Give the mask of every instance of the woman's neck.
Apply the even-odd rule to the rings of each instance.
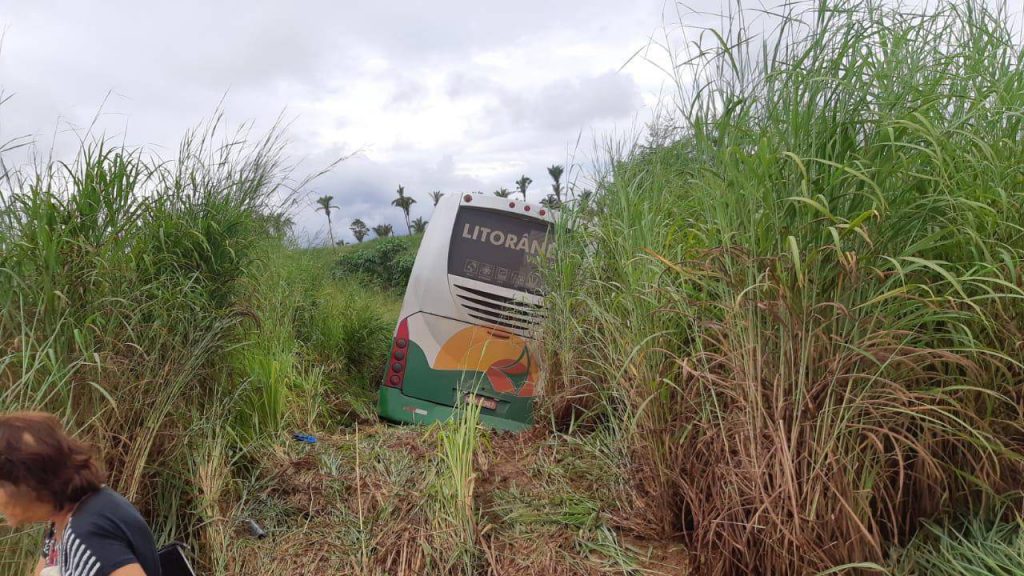
[[[67,506],[61,510],[57,511],[54,515],[51,516],[51,522],[53,523],[55,530],[55,534],[59,536],[64,530],[69,522],[75,506],[71,506]]]
[[[51,521],[54,524],[57,534],[62,533],[80,504],[96,493],[92,492],[83,497],[75,503],[69,504],[62,509],[54,513],[51,517]]]

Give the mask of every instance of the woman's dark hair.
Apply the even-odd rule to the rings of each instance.
[[[0,481],[32,490],[38,497],[51,504],[58,510],[78,502],[101,487],[105,481],[105,474],[90,445],[69,436],[58,419],[51,414],[39,412],[17,412],[0,415]]]

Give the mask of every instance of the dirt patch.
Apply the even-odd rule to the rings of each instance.
[[[484,497],[499,488],[522,487],[530,485],[533,481],[531,471],[536,461],[540,445],[527,435],[519,436],[508,434],[502,434],[491,437],[485,448],[477,451],[475,463],[477,474],[476,486],[478,495]]]
[[[580,562],[573,562],[574,538],[570,532],[562,530],[556,530],[542,535],[536,534],[528,538],[517,538],[501,534],[486,535],[480,542],[486,561],[485,574],[496,576],[514,575],[519,576],[559,576],[600,574],[599,571],[589,569]]]

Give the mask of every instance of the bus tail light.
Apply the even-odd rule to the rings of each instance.
[[[409,342],[409,335],[407,319],[403,319],[399,324],[392,345],[390,357],[388,361],[388,370],[383,385],[395,388],[402,388],[408,356]]]

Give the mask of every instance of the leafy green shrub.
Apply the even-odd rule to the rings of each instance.
[[[339,260],[337,266],[338,276],[358,275],[368,279],[387,289],[400,291],[406,289],[422,236],[404,236],[402,237],[388,237],[348,247]]]

